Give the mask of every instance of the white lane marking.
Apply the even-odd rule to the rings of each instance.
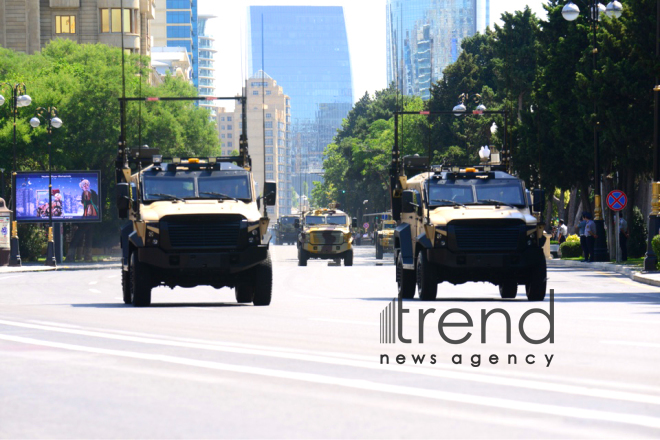
[[[339,386],[367,391],[379,392],[489,407],[501,410],[511,410],[563,417],[594,420],[660,429],[660,419],[654,417],[578,408],[535,403],[441,391],[379,383],[365,380],[340,378],[316,374],[267,369],[242,365],[235,365],[164,355],[97,348],[39,340],[15,336],[0,335],[0,339],[15,342],[89,353],[168,363],[242,374],[248,374],[281,379],[301,381],[315,384]]]
[[[119,277],[119,275],[109,275],[111,276],[106,276],[107,279],[111,279]]]
[[[308,320],[315,321],[328,322],[346,324],[353,324],[362,325],[373,326],[377,326],[380,324],[376,323],[360,321],[346,320],[335,319],[317,318],[308,318]]]
[[[101,293],[101,291],[97,289],[89,289],[90,292],[95,293]]]
[[[599,317],[582,317],[581,319],[594,321],[617,322],[633,323],[644,324],[653,324],[660,325],[660,320],[648,320],[626,319],[615,318]]]
[[[12,276],[7,276],[0,278],[0,280],[4,280],[12,278],[21,277],[25,275],[10,275]]]
[[[81,329],[82,327],[80,326],[61,323],[57,323],[53,322],[36,320],[30,320],[28,321],[36,324],[51,325],[67,328],[77,329]]]
[[[416,374],[447,379],[463,380],[494,385],[507,386],[599,398],[628,401],[649,404],[660,405],[660,396],[628,392],[546,382],[523,379],[490,376],[477,373],[467,373],[454,371],[427,369],[397,365],[396,370],[387,365],[381,365],[374,360],[368,361],[343,358],[333,358],[328,356],[288,352],[281,349],[274,349],[270,352],[258,349],[224,345],[215,345],[207,343],[184,342],[154,338],[112,334],[86,330],[76,330],[0,320],[0,324],[11,326],[35,329],[125,341],[157,345],[198,349],[212,351],[275,357],[283,359],[295,360],[385,371],[396,373]]]
[[[93,281],[89,282],[89,285],[94,285],[98,283],[98,281]]]
[[[639,347],[652,348],[660,348],[660,343],[637,342],[631,341],[599,341],[604,344],[615,345],[619,345]]]

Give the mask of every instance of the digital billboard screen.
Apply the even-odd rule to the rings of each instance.
[[[99,193],[100,171],[68,171],[68,172],[52,172],[52,194],[51,205],[53,221],[64,222],[101,222],[101,209]],[[48,222],[50,213],[48,188],[49,184],[49,172],[37,171],[18,172],[16,176],[15,205],[17,222]]]

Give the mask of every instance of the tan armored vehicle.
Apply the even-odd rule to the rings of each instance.
[[[383,220],[378,223],[376,231],[375,247],[376,259],[382,259],[384,252],[393,252],[394,248],[394,233],[397,226],[396,222],[393,220]]]
[[[281,245],[284,244],[289,244],[293,245],[297,242],[298,232],[295,226],[295,221],[300,217],[297,215],[283,215],[278,218],[277,223],[276,236],[277,244]]]
[[[345,212],[333,209],[318,209],[305,213],[302,217],[302,223],[299,219],[295,225],[300,231],[298,238],[298,266],[306,266],[309,259],[329,259],[339,263],[343,260],[345,266],[353,266],[352,229],[357,226],[357,219],[351,220]]]
[[[542,210],[544,198],[542,190],[534,190],[534,202],[533,206],[523,181],[504,171],[504,167],[487,165],[468,168],[431,166],[415,157],[399,158],[398,144],[395,139],[391,172],[392,204],[393,218],[399,223],[394,234],[394,247],[399,298],[414,298],[417,289],[421,300],[434,300],[437,296],[439,283],[489,282],[498,286],[501,298],[516,298],[519,285],[523,285],[529,300],[542,301],[546,292],[546,263],[543,251],[544,238],[541,225],[533,213]]]
[[[152,150],[132,150],[130,155],[120,149],[118,161],[117,205],[120,217],[131,220],[121,229],[122,263],[122,286],[124,303],[136,306],[150,306],[152,288],[162,285],[172,288],[209,285],[215,288],[234,287],[237,301],[241,303],[251,302],[255,305],[269,305],[271,300],[272,271],[267,231],[269,221],[265,205],[263,217],[259,211],[262,201],[269,206],[275,204],[276,187],[274,183],[266,182],[263,197],[258,197],[250,167],[245,130],[246,125],[244,114],[240,157],[181,158],[163,158]],[[137,172],[132,173],[130,165],[135,165]]]

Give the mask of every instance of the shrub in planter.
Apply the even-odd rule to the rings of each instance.
[[[652,240],[652,244],[653,250],[656,256],[656,257],[660,256],[660,235],[655,235]]]
[[[566,239],[567,242],[575,242],[580,243],[580,240],[578,235],[576,234],[571,234],[573,235],[569,235]]]
[[[641,212],[639,208],[635,206],[633,209],[633,220],[628,222],[630,235],[628,242],[628,253],[630,258],[637,258],[645,255],[647,247],[647,227]]]
[[[22,261],[35,261],[46,252],[47,242],[47,233],[42,224],[18,224],[19,245],[20,253]]]
[[[582,256],[582,249],[579,241],[568,241],[568,240],[560,245],[560,253],[563,258],[573,258]]]

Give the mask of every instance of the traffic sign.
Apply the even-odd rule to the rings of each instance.
[[[363,225],[364,229],[369,229],[369,223],[364,223]]]
[[[606,199],[606,203],[609,208],[614,211],[621,211],[626,207],[627,203],[627,197],[623,191],[619,190],[612,190],[608,195]]]

